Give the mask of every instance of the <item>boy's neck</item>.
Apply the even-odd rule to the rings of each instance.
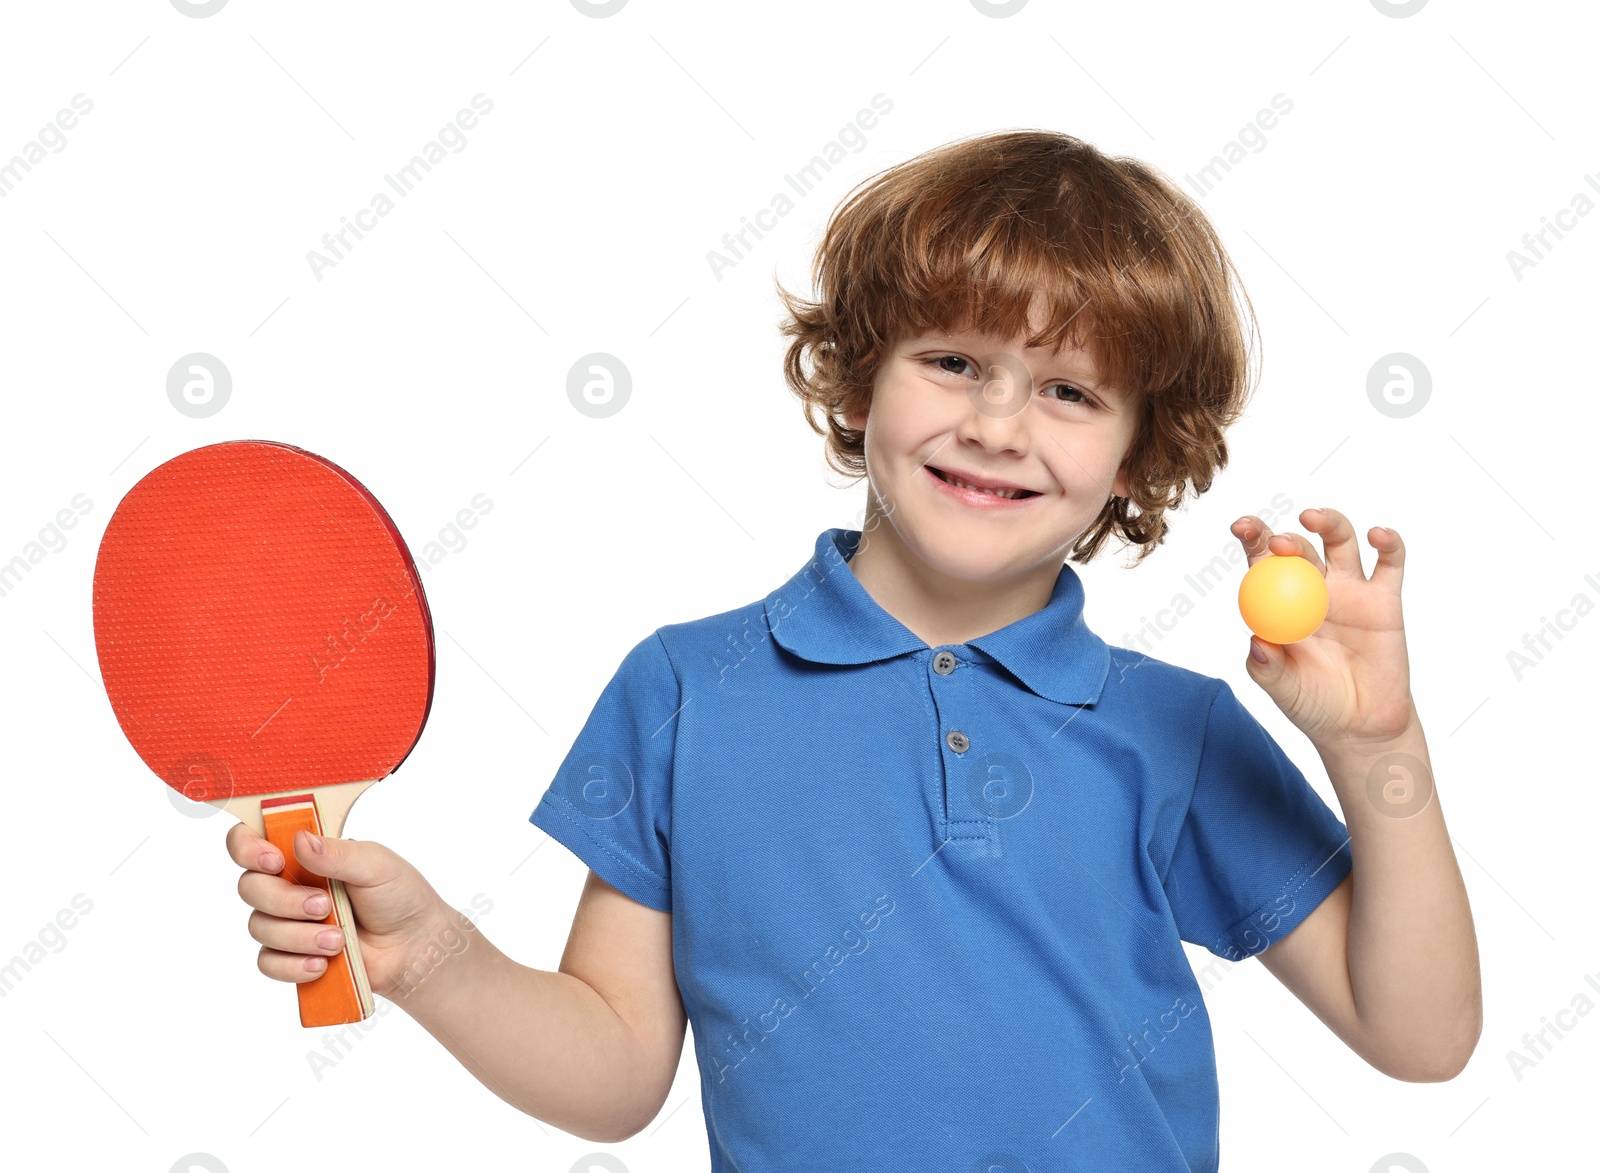
[[[988,634],[1043,609],[1049,603],[1061,568],[1047,564],[1008,581],[971,582],[946,575],[922,563],[900,540],[893,527],[881,521],[865,531],[857,550],[847,564],[872,600],[930,646],[962,644]]]

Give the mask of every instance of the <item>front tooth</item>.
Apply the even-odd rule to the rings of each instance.
[[[1007,499],[1014,499],[1017,491],[1004,491],[988,489],[980,489],[976,486],[958,481],[953,482],[959,486],[1004,497]]]

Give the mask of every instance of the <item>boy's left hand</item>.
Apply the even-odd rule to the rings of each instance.
[[[1298,534],[1275,534],[1253,514],[1239,519],[1229,528],[1244,546],[1249,565],[1270,554],[1303,556],[1324,573],[1329,599],[1327,617],[1314,634],[1294,644],[1280,645],[1251,636],[1252,654],[1245,662],[1250,675],[1322,754],[1378,749],[1406,733],[1418,721],[1409,687],[1409,667],[1402,621],[1400,592],[1405,549],[1398,533],[1373,526],[1366,536],[1379,555],[1370,580],[1364,574],[1354,528],[1344,515],[1333,509],[1305,509],[1298,516],[1304,527],[1322,536],[1326,565],[1306,537]],[[1267,655],[1264,664],[1254,657],[1257,649]]]

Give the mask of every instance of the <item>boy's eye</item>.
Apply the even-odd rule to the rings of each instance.
[[[963,370],[972,366],[968,361],[959,355],[947,354],[922,360],[923,365],[937,368],[945,373],[956,375],[960,375]],[[1043,393],[1054,391],[1077,396],[1076,399],[1061,397],[1060,401],[1067,404],[1092,408],[1096,404],[1085,392],[1067,383],[1058,383],[1046,388]],[[943,364],[951,362],[957,364],[954,369]]]

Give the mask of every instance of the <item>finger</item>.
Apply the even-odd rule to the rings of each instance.
[[[263,945],[280,952],[307,955],[328,956],[341,952],[345,944],[343,932],[339,927],[271,917],[259,912],[251,912],[247,926],[251,937]]]
[[[356,886],[371,887],[394,879],[397,874],[397,857],[378,844],[323,835],[318,836],[303,830],[295,832],[293,847],[298,861],[308,870],[317,875],[337,879]]]
[[[231,859],[241,867],[269,873],[276,873],[284,866],[282,854],[251,827],[243,823],[237,823],[228,831],[225,843]]]
[[[1302,511],[1300,518],[1306,527],[1321,536],[1329,572],[1365,578],[1361,562],[1359,547],[1353,527],[1347,518],[1337,510],[1326,508],[1313,508]]]
[[[1255,515],[1247,515],[1236,520],[1230,528],[1231,532],[1240,540],[1247,557],[1247,568],[1263,557],[1268,556],[1271,552],[1268,544],[1273,532]]]
[[[1394,530],[1381,527],[1372,527],[1368,532],[1368,539],[1379,555],[1370,579],[1372,583],[1396,594],[1400,593],[1405,557],[1404,544],[1399,534]]]
[[[1281,533],[1273,535],[1270,544],[1271,552],[1276,555],[1285,556],[1300,556],[1313,564],[1322,573],[1326,576],[1326,569],[1321,557],[1306,537],[1297,533]]]
[[[309,957],[275,950],[263,947],[258,956],[258,968],[264,975],[275,980],[297,983],[309,981],[321,976],[328,964],[322,956]]]
[[[319,919],[326,916],[331,906],[329,894],[321,889],[295,884],[281,877],[246,871],[241,875],[238,885],[239,896],[250,907],[271,916],[295,919]]]

